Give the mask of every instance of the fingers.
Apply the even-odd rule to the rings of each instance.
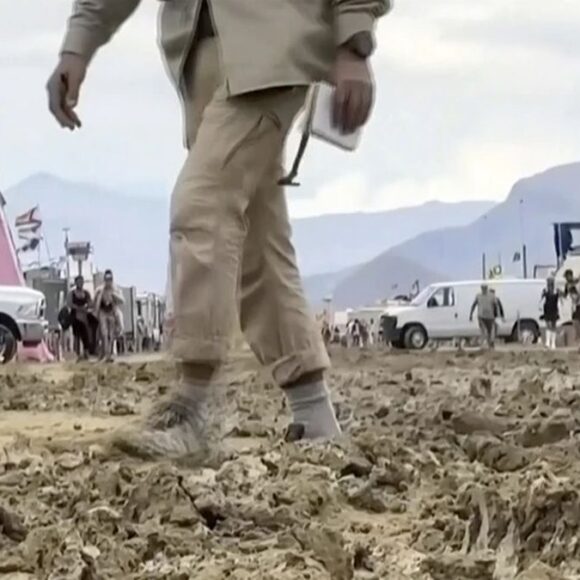
[[[372,108],[373,100],[373,88],[372,84],[358,81],[350,81],[339,84],[336,88],[334,103],[333,120],[334,126],[338,128],[342,133],[348,134],[352,133],[364,125],[368,120]]]
[[[82,126],[79,118],[74,109],[78,100],[78,96],[80,88],[81,80],[69,80],[71,77],[65,73],[61,72],[57,69],[50,78],[47,84],[47,88],[49,104],[49,109],[61,127],[70,129],[71,131]]]

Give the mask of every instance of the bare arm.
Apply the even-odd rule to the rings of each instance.
[[[87,62],[91,60],[98,49],[109,41],[122,24],[129,18],[139,4],[141,0],[75,0],[72,14],[69,20],[67,31],[61,52],[75,54],[85,58]]]
[[[478,304],[478,302],[477,298],[476,298],[473,303],[470,312],[470,320],[472,320],[476,309]]]

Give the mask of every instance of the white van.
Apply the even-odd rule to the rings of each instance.
[[[480,335],[476,311],[473,321],[470,321],[470,312],[476,296],[480,292],[482,284],[487,284],[496,294],[503,307],[506,320],[498,319],[498,337],[513,341],[519,340],[528,344],[536,342],[540,336],[542,327],[540,301],[546,281],[535,279],[525,280],[521,279],[451,282],[434,284],[427,287],[409,304],[387,308],[380,320],[384,338],[396,347],[412,349],[423,349],[430,340],[470,339]]]
[[[35,346],[42,342],[46,334],[48,324],[44,317],[45,311],[45,298],[42,293],[24,286],[0,286],[0,364],[9,362],[16,354],[18,341],[27,346]]]

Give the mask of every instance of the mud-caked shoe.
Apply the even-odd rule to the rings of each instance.
[[[111,445],[127,454],[145,459],[200,460],[209,454],[211,436],[209,422],[209,410],[207,401],[194,401],[182,395],[176,395],[170,400],[162,403],[155,407],[141,429],[130,431],[118,432],[113,437]]]

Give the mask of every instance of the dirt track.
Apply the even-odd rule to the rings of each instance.
[[[576,354],[506,353],[491,355],[432,353],[394,355],[336,351],[331,383],[349,438],[344,444],[298,447],[280,442],[287,416],[279,392],[259,376],[249,357],[232,362],[219,413],[226,434],[223,453],[202,469],[144,463],[110,454],[106,442],[111,431],[132,421],[171,385],[172,371],[168,364],[97,366],[11,367],[0,374],[0,561],[0,579],[240,579],[325,579],[548,580],[580,578],[580,356]]]

